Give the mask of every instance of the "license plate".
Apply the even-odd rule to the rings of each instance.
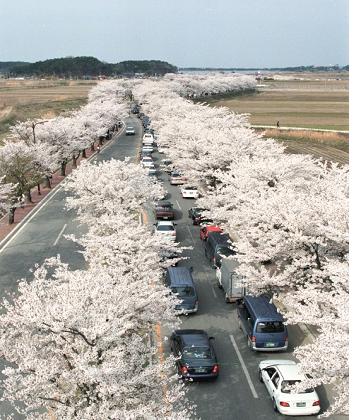
[[[300,402],[296,403],[296,406],[299,407],[305,407],[306,405],[306,403],[304,402]]]
[[[265,347],[275,347],[275,343],[269,342],[267,343],[265,343]]]
[[[199,373],[205,373],[207,370],[204,368],[199,368],[194,370],[196,371],[194,372]]]

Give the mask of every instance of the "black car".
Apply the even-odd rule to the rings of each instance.
[[[203,208],[195,207],[191,207],[188,211],[188,216],[194,221],[195,218],[199,218],[201,217],[201,213],[206,210]]]
[[[170,338],[171,351],[177,359],[176,362],[178,372],[183,379],[188,380],[198,380],[217,379],[219,372],[219,367],[214,349],[211,342],[214,338],[209,336],[204,330],[187,329],[185,330],[178,330],[174,331]]]

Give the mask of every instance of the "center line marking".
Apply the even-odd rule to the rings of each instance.
[[[195,247],[195,245],[196,245],[192,235],[192,233],[189,226],[188,225],[186,226],[188,230],[192,241]]]
[[[176,203],[179,209],[182,210],[182,209],[177,199],[176,202]]]
[[[245,375],[252,393],[254,398],[258,398],[258,395],[256,391],[253,383],[250,376],[247,368],[242,357],[238,347],[236,343],[233,335],[229,335],[231,341],[237,355],[240,362]]]
[[[67,226],[67,224],[65,224],[58,235],[54,243],[53,242],[53,246],[56,246],[59,240]]]

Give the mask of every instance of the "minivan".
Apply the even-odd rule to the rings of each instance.
[[[283,317],[277,310],[274,304],[270,303],[269,297],[263,295],[255,297],[249,295],[245,295],[241,303],[237,305],[237,313],[239,326],[247,338],[248,347],[255,351],[285,351],[288,347],[288,334]]]
[[[231,243],[229,235],[219,232],[209,232],[207,239],[205,243],[205,256],[210,262],[213,268],[219,268],[221,265],[222,256],[228,256],[236,254],[230,247]]]
[[[182,267],[168,267],[166,271],[165,277],[165,281],[166,285],[170,288],[172,293],[176,295],[181,301],[181,302],[176,305],[175,309],[180,313],[184,314],[193,313],[197,312],[198,308],[198,298],[195,287],[190,268]]]

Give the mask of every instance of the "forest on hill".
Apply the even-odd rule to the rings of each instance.
[[[15,62],[0,62],[0,72],[10,77],[29,76],[42,77],[53,76],[65,78],[70,78],[75,77],[79,78],[103,76],[108,76],[131,75],[138,73],[142,73],[148,75],[163,75],[167,73],[177,73],[177,67],[164,61],[156,60],[136,60],[124,61],[116,64],[103,62],[94,57],[66,57],[60,58],[50,59],[33,63]]]

